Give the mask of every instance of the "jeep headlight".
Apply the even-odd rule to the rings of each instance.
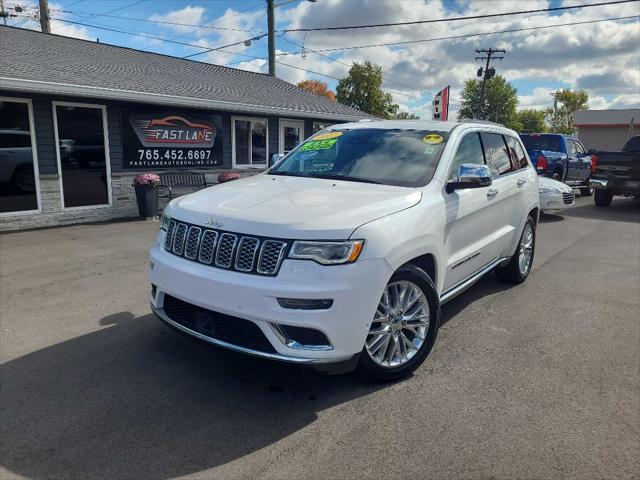
[[[556,194],[560,194],[561,192],[559,189],[552,187],[544,185],[545,186],[539,186],[539,193],[542,194],[551,194],[555,193]]]
[[[160,229],[165,231],[165,233],[168,229],[169,224],[171,220],[171,217],[167,215],[167,214],[163,212],[160,219]]]
[[[364,240],[352,240],[348,241],[294,241],[288,258],[312,260],[324,265],[330,265],[352,263],[356,261],[362,251]]]

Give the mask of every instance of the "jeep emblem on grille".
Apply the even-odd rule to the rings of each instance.
[[[224,224],[224,220],[220,219],[217,219],[213,217],[209,217],[207,221],[206,222],[207,225],[210,225],[217,228],[222,228],[222,227]]]

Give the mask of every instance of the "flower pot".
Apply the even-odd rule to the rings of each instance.
[[[147,219],[158,217],[158,190],[156,186],[148,185],[135,185],[136,198],[140,217]]]

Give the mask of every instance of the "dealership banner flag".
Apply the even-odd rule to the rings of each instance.
[[[448,86],[442,90],[435,95],[433,102],[433,120],[437,120],[446,121],[448,120],[449,100],[450,92],[450,86]]]

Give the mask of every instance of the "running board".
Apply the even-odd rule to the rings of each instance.
[[[505,257],[499,257],[476,272],[466,279],[449,289],[440,296],[440,304],[444,304],[471,286],[487,273],[509,258]]]

